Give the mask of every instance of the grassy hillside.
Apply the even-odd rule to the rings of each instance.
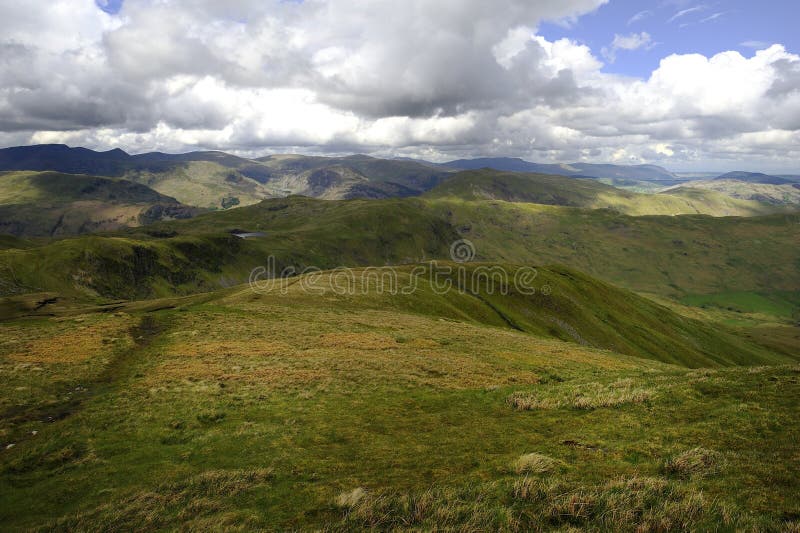
[[[800,184],[795,183],[789,184],[775,184],[751,183],[739,180],[727,179],[717,179],[708,181],[693,181],[674,189],[669,190],[669,194],[690,194],[692,190],[699,189],[705,191],[714,191],[736,199],[756,201],[767,204],[793,206],[797,209],[800,204]]]
[[[274,191],[255,180],[213,161],[190,161],[166,169],[129,171],[124,175],[129,179],[142,183],[160,192],[174,197],[184,204],[208,208],[220,209],[256,203],[266,198],[275,197]]]
[[[79,200],[115,201],[130,203],[175,203],[175,199],[161,194],[146,186],[125,180],[84,175],[66,174],[55,172],[0,172],[0,205],[38,203],[62,203]]]
[[[407,200],[328,202],[303,198],[266,201],[259,205],[199,216],[190,223],[158,223],[141,230],[115,236],[93,236],[61,240],[40,246],[21,250],[10,249],[0,252],[0,267],[16,272],[8,293],[51,291],[74,295],[99,295],[112,298],[139,298],[202,291],[245,282],[253,268],[265,264],[268,256],[276,256],[280,270],[292,266],[297,272],[307,267],[332,268],[342,265],[376,265],[413,263],[436,257],[447,257],[450,244],[459,236],[449,224],[434,214],[425,212],[425,204],[417,200]],[[243,240],[231,234],[237,231],[264,232],[262,237]]]
[[[800,399],[796,366],[693,370],[530,335],[461,316],[492,313],[475,297],[455,295],[450,302],[423,290],[404,302],[376,294],[352,295],[310,293],[294,283],[286,293],[256,294],[238,289],[194,298],[124,304],[101,312],[75,310],[5,323],[0,333],[0,371],[5,386],[0,394],[0,522],[5,530],[48,529],[261,529],[274,530],[437,529],[522,531],[576,527],[594,530],[784,530],[798,527],[797,404]],[[563,279],[580,293],[581,280]]]
[[[777,215],[749,218],[696,216],[660,217],[631,217],[604,210],[590,210],[501,202],[468,202],[449,200],[431,201],[430,207],[448,220],[461,234],[476,243],[478,260],[546,263],[561,263],[618,285],[640,291],[678,297],[690,293],[707,294],[732,290],[752,291],[793,290],[800,288],[800,215]]]
[[[592,179],[571,178],[555,175],[511,173],[484,169],[459,173],[427,194],[430,198],[454,198],[470,200],[496,200],[599,209],[609,209],[633,216],[647,215],[706,214],[716,216],[754,216],[784,211],[780,208],[753,201],[738,200],[716,192],[691,189],[680,189],[671,193],[645,194],[619,189]]]
[[[366,200],[331,202],[294,197],[196,217],[186,221],[162,222],[114,237],[103,236],[68,239],[21,250],[0,250],[0,267],[16,271],[17,291],[95,292],[109,297],[128,298],[204,290],[246,281],[251,270],[274,255],[281,269],[290,265],[298,271],[310,266],[327,269],[339,266],[391,265],[449,258],[450,243],[465,237],[474,243],[479,261],[525,264],[563,264],[629,289],[674,297],[730,291],[800,291],[800,235],[797,215],[744,218],[715,218],[704,216],[658,217],[630,217],[607,210],[590,210],[518,203],[440,199]],[[231,235],[238,231],[264,234],[244,241]]]
[[[56,236],[115,230],[127,227],[133,227],[166,218],[189,218],[199,210],[180,205],[174,198],[159,193],[146,186],[121,179],[47,172],[1,172],[0,177],[0,232],[20,236]]]

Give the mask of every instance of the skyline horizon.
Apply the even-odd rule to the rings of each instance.
[[[440,165],[462,160],[496,159],[519,160],[533,164],[569,166],[574,164],[607,165],[626,167],[651,166],[660,168],[676,175],[707,175],[714,174],[718,176],[734,172],[743,172],[779,176],[800,176],[800,164],[792,170],[747,166],[747,164],[716,169],[703,166],[679,168],[658,162],[624,163],[593,159],[560,161],[536,159],[515,155],[493,155],[477,154],[429,159],[399,155],[377,151],[372,152],[347,150],[337,151],[292,150],[282,151],[277,147],[273,151],[270,147],[260,150],[233,150],[210,147],[198,147],[190,150],[168,151],[155,149],[133,150],[122,146],[106,147],[95,147],[65,143],[45,143],[25,144],[6,146],[0,144],[0,150],[28,147],[45,146],[65,146],[72,149],[81,148],[91,150],[98,153],[105,153],[119,150],[130,156],[137,156],[155,153],[161,153],[169,155],[181,155],[205,152],[218,152],[252,160],[272,156],[323,157],[336,158],[361,155],[378,159],[393,160],[409,160]],[[286,147],[295,149],[302,147]]]
[[[131,152],[215,149],[248,156],[290,151],[311,155],[357,153],[434,161],[483,156],[517,157],[542,163],[583,162],[618,164],[654,164],[679,172],[742,170],[778,173],[797,172],[800,159],[800,40],[792,26],[798,8],[790,0],[771,0],[763,7],[744,0],[646,0],[501,0],[491,5],[478,0],[393,2],[246,0],[221,4],[210,0],[31,0],[27,5],[0,1],[0,146],[60,143],[103,149],[121,147]]]

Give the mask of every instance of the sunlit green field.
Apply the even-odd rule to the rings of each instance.
[[[594,530],[743,529],[776,531],[797,528],[800,427],[795,416],[800,394],[800,367],[790,358],[775,366],[689,368],[518,331],[499,319],[490,308],[468,295],[433,296],[425,287],[409,298],[378,293],[375,286],[348,296],[333,292],[323,276],[312,293],[296,284],[262,295],[242,286],[210,295],[82,310],[63,308],[50,317],[18,318],[3,323],[0,344],[3,383],[0,467],[0,521],[6,530],[213,529],[490,529],[513,530],[580,528]]]

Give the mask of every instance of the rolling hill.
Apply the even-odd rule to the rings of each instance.
[[[759,173],[737,171],[728,173],[719,176],[714,180],[729,181],[738,181],[755,184],[784,185],[796,183],[796,180]]]
[[[643,199],[590,180],[477,172],[455,176],[419,198],[328,200],[291,196],[110,233],[55,239],[0,236],[0,495],[0,521],[7,530],[503,530],[777,530],[795,528],[798,512],[797,416],[800,336],[790,322],[800,295],[800,214],[742,217],[624,215],[615,209],[587,209],[605,195],[628,208]],[[735,291],[740,302],[778,305],[781,317],[686,307],[676,302],[727,302]],[[476,262],[450,263],[453,244],[468,238]],[[108,202],[116,184],[85,177]],[[41,202],[38,189],[20,187],[27,201]],[[275,266],[251,286],[254,268]],[[747,298],[755,291],[776,297]]]
[[[239,527],[250,530],[481,530],[525,531],[573,528],[695,530],[782,530],[798,512],[796,446],[797,364],[721,368],[733,360],[704,361],[710,367],[690,370],[674,357],[701,355],[708,348],[726,358],[757,357],[749,362],[786,361],[780,357],[758,358],[759,349],[719,328],[703,325],[567,269],[541,269],[542,280],[553,284],[553,301],[492,298],[484,291],[442,294],[425,284],[408,297],[392,297],[369,283],[347,295],[332,289],[334,273],[324,273],[304,287],[295,282],[284,291],[257,293],[239,287],[197,296],[48,311],[53,315],[12,319],[0,328],[0,413],[0,520],[9,530],[219,530]],[[530,309],[529,324],[548,328],[548,313],[598,335],[622,349],[647,350],[660,345],[673,365],[517,331],[499,315]],[[404,267],[397,274],[407,280],[413,271]]]
[[[198,213],[198,209],[184,206],[172,198],[159,193],[143,185],[120,179],[49,172],[0,172],[0,232],[18,236],[60,236],[114,230],[151,223],[158,220],[174,218],[188,218]]]
[[[781,208],[758,202],[735,199],[717,192],[683,188],[659,194],[646,194],[627,191],[601,183],[596,180],[569,178],[557,175],[502,172],[485,169],[458,173],[439,186],[428,192],[427,196],[435,198],[459,198],[469,200],[495,200],[598,209],[609,209],[631,215],[659,215],[704,214],[715,216],[753,216],[781,212]]]
[[[54,291],[69,294],[95,294],[110,298],[142,298],[190,293],[245,282],[251,271],[273,255],[280,270],[292,266],[297,273],[310,266],[329,270],[338,266],[394,265],[449,258],[449,244],[464,237],[475,243],[478,261],[524,264],[563,264],[630,289],[674,297],[730,291],[800,291],[800,235],[798,214],[745,218],[715,218],[706,216],[630,217],[613,211],[495,201],[469,201],[453,198],[329,201],[292,197],[226,211],[205,214],[186,221],[160,222],[112,236],[89,236],[0,251],[0,267],[16,273],[5,293]],[[252,233],[254,237],[241,240],[235,233]]]
[[[547,164],[533,163],[517,158],[480,158],[476,159],[465,159],[448,162],[442,165],[446,167],[461,170],[477,170],[485,168],[489,168],[494,170],[557,175],[579,177],[586,177],[619,180],[630,180],[636,182],[655,182],[668,183],[681,180],[678,176],[661,167],[653,165],[640,165],[630,166],[606,164],[575,163],[569,164]]]
[[[726,179],[719,178],[709,181],[694,181],[666,190],[665,193],[680,195],[691,194],[691,191],[701,190],[706,191],[714,191],[736,199],[755,201],[765,204],[780,206],[789,206],[800,210],[800,184],[786,181],[780,184],[744,181],[737,179]]]

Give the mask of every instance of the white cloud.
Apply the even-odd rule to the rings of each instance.
[[[90,0],[31,0],[24,9],[19,2],[0,1],[0,144],[65,142],[99,148],[121,147],[133,151],[213,148],[250,153],[297,150],[312,152],[354,151],[444,159],[458,156],[511,155],[541,160],[609,160],[664,163],[680,166],[738,158],[791,168],[800,157],[800,58],[779,46],[749,43],[760,50],[751,57],[728,51],[711,57],[695,54],[667,56],[646,80],[604,74],[602,63],[589,47],[564,38],[553,43],[535,33],[543,20],[567,20],[598,8],[606,0],[500,0],[490,3],[480,0],[373,0],[310,0],[300,3],[271,0],[126,0],[118,16],[107,15]],[[603,55],[611,62],[617,52],[650,49],[655,43],[647,32],[616,36]],[[674,21],[706,7],[701,5],[678,11]]]
[[[703,4],[696,6],[678,11],[671,17],[667,21],[667,23],[671,23],[677,20],[693,13],[699,12],[708,8]]]
[[[655,45],[650,34],[646,32],[641,32],[628,35],[622,35],[616,34],[610,46],[602,49],[601,53],[608,61],[612,63],[616,61],[616,53],[620,50],[632,51],[642,49],[650,49]]]
[[[654,15],[653,11],[648,10],[644,10],[639,12],[635,14],[628,20],[627,25],[630,26]]]

